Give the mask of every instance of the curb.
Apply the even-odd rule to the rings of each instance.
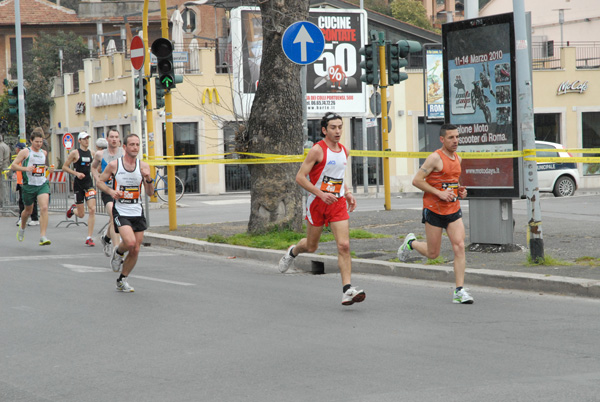
[[[564,295],[595,298],[600,298],[600,281],[586,279],[538,274],[467,268],[466,271],[468,284],[498,288],[531,291]],[[281,250],[260,249],[209,242],[169,235],[145,232],[144,244],[208,253],[219,255],[252,259],[273,265],[275,271],[282,254]],[[394,276],[412,279],[425,280],[454,283],[454,276],[453,269],[446,267],[436,267],[419,264],[411,264],[352,258],[352,273],[359,273]],[[296,258],[294,267],[314,274],[333,273],[338,273],[337,257],[313,254],[302,254]]]

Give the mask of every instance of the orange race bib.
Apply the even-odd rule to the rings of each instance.
[[[442,188],[443,190],[450,189],[454,192],[455,198],[454,196],[453,202],[457,200],[458,198],[458,193],[459,183],[442,183]]]
[[[320,188],[322,192],[332,193],[339,197],[339,195],[341,192],[342,185],[343,183],[343,179],[340,179],[332,178],[324,175],[321,186]]]
[[[33,177],[41,177],[45,176],[45,172],[46,166],[44,165],[33,165],[33,170],[31,173]]]
[[[85,194],[85,199],[87,200],[94,199],[96,195],[96,190],[94,189],[88,189]]]
[[[138,203],[140,195],[140,188],[138,187],[133,187],[121,186],[119,191],[122,191],[122,195],[119,201],[122,203]]]

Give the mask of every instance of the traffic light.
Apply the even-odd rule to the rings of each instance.
[[[173,66],[173,45],[171,41],[165,38],[158,38],[152,43],[151,50],[157,59],[157,73],[160,84],[165,90],[169,90],[175,87],[175,74]]]
[[[142,82],[143,88],[142,92],[140,95],[139,83],[139,79],[137,76],[134,80],[135,90],[134,89],[135,95],[135,106],[136,110],[141,108],[142,101],[143,103],[143,109],[145,110],[148,104],[147,99],[147,95],[148,93],[146,88],[147,84],[147,81],[144,77]]]
[[[401,82],[401,74],[399,70],[401,64],[399,54],[400,52],[398,44],[386,43],[385,48],[386,46],[386,61],[388,84],[390,86]]]
[[[17,115],[19,114],[18,91],[18,87],[15,87],[8,91],[9,114]],[[26,112],[27,109],[26,104],[26,90],[27,89],[23,88],[24,100],[23,99],[24,111]]]
[[[363,55],[363,59],[360,63],[360,67],[365,71],[361,76],[361,80],[369,85],[379,85],[379,56],[378,47],[376,43],[370,43],[359,49],[359,53]]]
[[[159,109],[165,107],[165,101],[164,97],[166,91],[165,90],[160,83],[158,78],[155,78],[155,87],[156,107]]]
[[[421,44],[417,41],[405,40],[401,40],[396,43],[398,50],[398,58],[399,68],[407,67],[408,63],[406,59],[409,53],[416,53],[421,52],[422,48]],[[406,73],[402,73],[398,72],[399,78],[397,83],[408,79],[408,75]]]

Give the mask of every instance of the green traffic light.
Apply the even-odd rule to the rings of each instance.
[[[167,76],[162,78],[161,77],[161,81],[163,85],[167,88],[169,88],[170,84],[174,83],[173,82],[173,78],[172,80],[171,77]]]

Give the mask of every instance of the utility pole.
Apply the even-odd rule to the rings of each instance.
[[[532,82],[531,68],[528,48],[532,45],[527,40],[528,36],[525,27],[527,26],[525,16],[524,0],[513,0],[515,35],[515,42],[522,45],[516,47],[516,56],[518,103],[517,109],[519,116],[518,121],[520,125],[522,144],[522,149],[536,150],[533,113]],[[541,215],[540,199],[537,172],[537,164],[535,160],[527,160],[527,156],[536,156],[534,155],[524,155],[523,172],[524,189],[527,201],[528,223],[527,231],[531,258],[535,262],[544,262],[544,252]]]
[[[26,142],[25,106],[25,91],[23,85],[23,69],[22,46],[21,24],[20,11],[20,0],[15,0],[15,23],[17,67],[18,98],[19,120],[19,136],[22,143]]]

